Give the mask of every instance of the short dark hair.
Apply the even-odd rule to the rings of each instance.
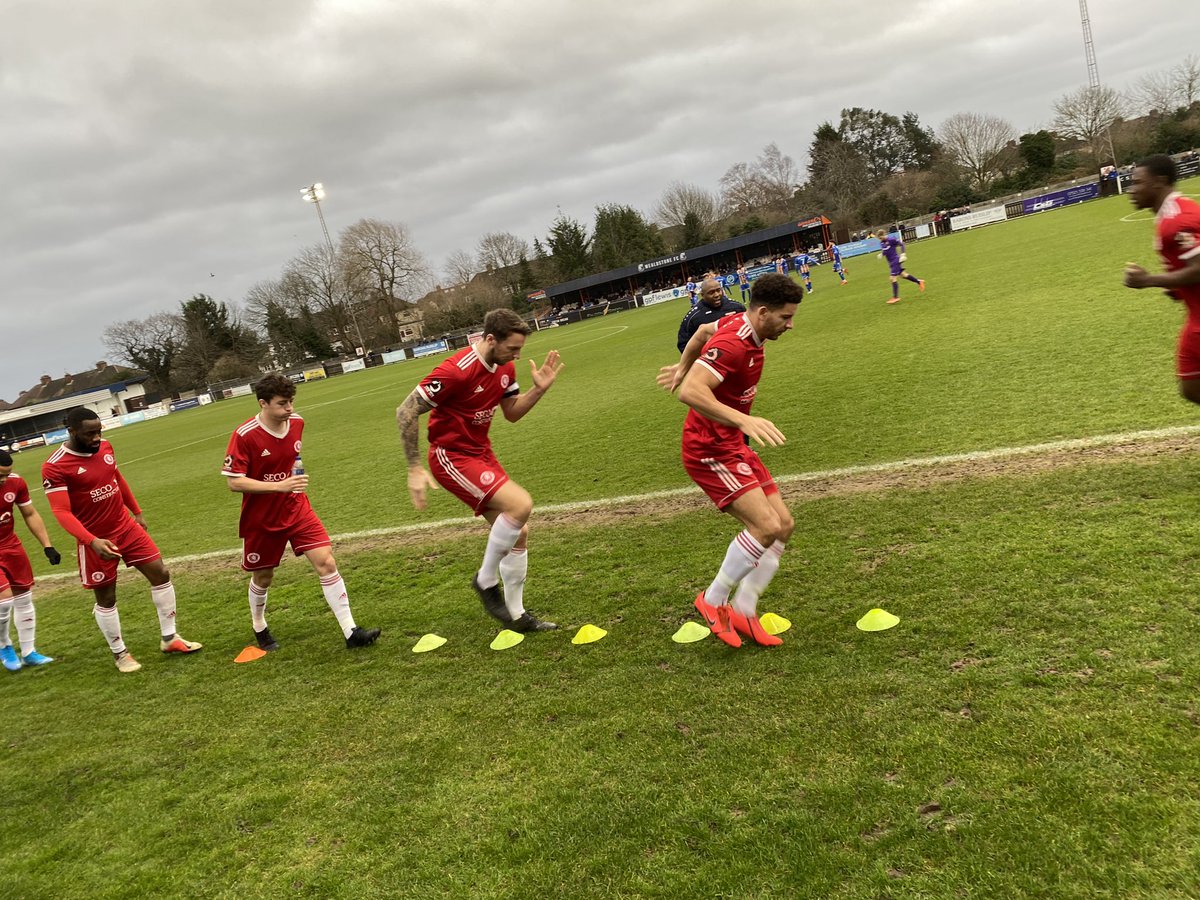
[[[288,378],[278,373],[270,373],[261,378],[254,386],[255,396],[260,400],[270,403],[273,398],[279,397],[289,400],[294,399],[296,392],[295,384]]]
[[[70,429],[78,429],[84,422],[93,421],[99,421],[100,417],[97,413],[89,408],[80,406],[73,408],[67,412],[64,421],[65,426]]]
[[[786,275],[776,273],[761,276],[752,284],[749,308],[761,306],[776,310],[793,303],[798,304],[803,300],[804,290],[799,284]]]
[[[1166,154],[1154,154],[1143,159],[1136,164],[1137,168],[1142,168],[1152,176],[1166,179],[1167,185],[1174,185],[1177,180],[1177,167],[1172,157]]]
[[[515,333],[526,335],[530,334],[532,329],[522,318],[521,316],[511,309],[502,307],[489,311],[485,316],[483,324],[484,336],[493,335],[498,342]]]
[[[13,457],[5,450],[0,450],[0,467],[7,467],[13,465]]]

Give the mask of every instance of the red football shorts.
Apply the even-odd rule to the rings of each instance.
[[[161,553],[145,529],[131,519],[120,533],[104,536],[119,548],[120,559],[104,560],[89,545],[77,544],[80,580],[84,587],[92,589],[101,587],[116,581],[119,561],[124,561],[127,568],[160,559]]]
[[[493,454],[489,452],[481,456],[461,454],[441,447],[430,446],[428,461],[431,473],[439,484],[471,508],[476,516],[482,515],[490,498],[510,478]]]
[[[31,587],[35,581],[29,559],[22,545],[18,541],[5,546],[0,546],[0,590],[9,587],[13,588],[15,594],[21,588]]]
[[[313,511],[308,516],[287,530],[275,531],[260,531],[249,537],[244,538],[242,568],[247,571],[275,568],[281,563],[284,551],[289,541],[295,556],[301,556],[308,550],[331,545],[331,541],[323,524]]]
[[[778,493],[778,486],[756,452],[744,444],[737,448],[710,448],[708,452],[694,455],[685,450],[683,456],[684,467],[688,475],[709,497],[722,510],[739,497],[751,490],[759,487],[766,494]]]
[[[1180,332],[1177,350],[1177,375],[1180,380],[1188,380],[1200,378],[1200,327],[1195,327],[1188,323]]]

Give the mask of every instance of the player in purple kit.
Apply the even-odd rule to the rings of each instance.
[[[127,650],[121,633],[116,590],[118,563],[137,568],[149,582],[160,625],[162,653],[189,654],[201,649],[202,644],[188,641],[176,632],[176,594],[158,548],[148,534],[142,512],[132,492],[117,467],[112,445],[101,438],[102,426],[97,414],[84,406],[69,410],[65,423],[70,437],[42,465],[43,486],[57,522],[78,541],[79,574],[83,586],[95,592],[93,612],[98,626],[110,648],[119,672],[135,672],[142,667]]]
[[[530,360],[532,388],[521,393],[513,363],[519,357],[530,328],[515,311],[501,307],[485,315],[482,340],[446,359],[418,384],[395,413],[408,465],[408,489],[414,506],[419,510],[426,507],[426,489],[442,485],[491,525],[483,560],[471,583],[487,612],[508,628],[522,633],[557,629],[556,624],[538,619],[524,608],[523,593],[528,565],[527,551],[528,523],[534,502],[526,490],[511,480],[493,453],[488,432],[497,407],[510,422],[516,422],[532,409],[554,382],[562,367],[557,351],[551,350],[540,368]],[[421,463],[419,451],[419,416],[428,413],[429,471]]]
[[[925,281],[909,274],[902,265],[906,261],[905,244],[899,237],[893,237],[882,232],[871,234],[880,240],[882,254],[888,262],[890,271],[890,277],[892,288],[892,298],[886,302],[892,304],[899,302],[899,290],[898,281],[900,276],[916,284],[923,293],[925,289]]]
[[[36,615],[32,599],[33,575],[29,560],[15,532],[14,507],[19,510],[28,528],[41,545],[47,558],[53,566],[61,561],[60,554],[51,544],[45,524],[32,504],[27,485],[23,478],[12,471],[14,459],[5,451],[0,451],[0,661],[8,671],[18,671],[24,666],[37,666],[52,662],[53,658],[37,652],[35,645]],[[20,658],[12,645],[9,633],[9,623],[14,613],[21,650]]]

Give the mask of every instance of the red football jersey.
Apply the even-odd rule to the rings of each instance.
[[[107,440],[101,440],[99,449],[93,454],[79,453],[64,443],[42,465],[43,486],[47,495],[65,491],[69,499],[71,511],[87,531],[101,538],[118,532],[127,526],[130,516],[123,500],[117,478],[117,468],[112,446]]]
[[[477,454],[490,451],[489,428],[496,409],[502,399],[518,395],[520,391],[512,362],[489,367],[473,346],[460,351],[437,366],[415,389],[433,407],[428,424],[429,444],[465,454]]]
[[[1155,244],[1167,271],[1175,271],[1182,268],[1200,253],[1200,204],[1176,192],[1169,195],[1160,208],[1157,215]],[[1200,321],[1200,285],[1191,285],[1172,289],[1169,294],[1187,304],[1190,318],[1194,321]]]
[[[303,419],[294,413],[287,421],[285,431],[280,434],[271,433],[256,414],[237,428],[231,436],[221,473],[228,477],[244,476],[266,482],[281,482],[291,476],[295,459],[301,452]],[[265,531],[285,531],[311,514],[311,504],[307,494],[289,492],[262,494],[243,493],[238,535],[244,538],[253,533]]]
[[[14,529],[16,511],[14,506],[28,506],[31,502],[27,484],[21,476],[15,473],[10,473],[6,479],[0,483],[0,546],[18,542]]]
[[[716,332],[705,345],[695,365],[703,366],[721,380],[712,393],[720,403],[749,415],[754,400],[762,370],[764,355],[763,345],[743,312],[727,316],[718,322]],[[735,449],[744,443],[744,436],[739,429],[710,420],[693,409],[689,409],[683,429],[683,450],[689,456],[707,455],[720,446]]]

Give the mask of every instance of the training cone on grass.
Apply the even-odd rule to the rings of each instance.
[[[883,631],[892,628],[900,622],[899,618],[880,608],[874,608],[857,621],[856,626],[859,630],[867,632]]]
[[[238,655],[233,662],[238,663],[243,663],[252,662],[266,656],[267,652],[256,646],[246,646]]]
[[[693,621],[688,621],[681,626],[678,631],[673,634],[672,640],[677,643],[690,643],[702,640],[710,636],[711,632],[710,628]]]
[[[607,635],[607,631],[591,624],[586,624],[580,628],[572,639],[572,644],[586,644],[595,642],[600,640]]]
[[[446,643],[448,639],[432,633],[428,633],[423,636],[412,649],[412,653],[422,653],[429,652],[438,648]]]
[[[765,631],[771,635],[777,635],[785,632],[791,628],[792,624],[788,619],[773,613],[767,612],[760,617],[760,623]]]
[[[520,644],[524,639],[525,635],[508,629],[504,629],[498,633],[495,639],[491,642],[490,646],[492,650],[505,650]]]

